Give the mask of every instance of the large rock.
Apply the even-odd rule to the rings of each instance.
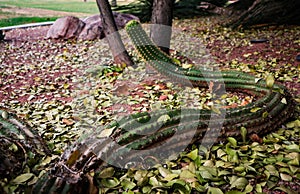
[[[52,25],[47,34],[47,38],[63,39],[67,39],[72,38],[83,40],[93,40],[99,38],[103,38],[104,36],[102,24],[102,22],[99,14],[82,19],[81,19],[74,17],[69,16],[67,17],[60,18]],[[126,14],[114,12],[113,13],[118,29],[124,28],[124,27],[128,21],[132,20],[139,20],[137,17],[129,14]]]
[[[85,26],[81,32],[78,37],[78,39],[83,40],[93,40],[99,38],[103,38],[104,36],[104,34],[101,19],[99,15],[96,15],[88,17],[84,19],[83,20],[84,24],[85,22]]]
[[[116,24],[119,29],[122,28],[124,28],[126,24],[127,23],[131,20],[135,20],[139,21],[139,18],[133,15],[129,14],[114,12],[113,13]]]
[[[76,38],[81,32],[85,25],[85,24],[83,21],[76,17],[71,16],[67,16],[62,18],[57,19],[53,25],[52,25],[47,33],[47,38],[52,38],[59,39],[57,38],[65,39]]]

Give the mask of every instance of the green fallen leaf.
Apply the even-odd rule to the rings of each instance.
[[[236,139],[232,137],[228,137],[227,139],[230,144],[234,147],[238,146],[237,145],[237,140]]]
[[[179,192],[180,194],[184,194],[192,192],[191,191],[191,187],[187,184],[184,182],[180,180],[176,180],[172,185],[172,191],[173,189],[175,193]]]
[[[244,191],[245,193],[249,193],[253,191],[253,187],[250,183],[245,187]]]
[[[205,170],[199,170],[199,173],[203,179],[205,179],[209,180],[213,179],[213,177],[211,173],[209,171]]]
[[[217,152],[217,157],[220,158],[225,155],[226,155],[226,152],[224,150],[220,149],[218,149]]]
[[[266,78],[266,85],[268,88],[272,88],[275,82],[275,79],[273,75],[272,74],[268,74],[268,76]]]
[[[146,177],[148,173],[146,170],[137,170],[134,175],[134,179],[137,181],[143,178],[144,177]]]
[[[197,159],[198,155],[198,149],[194,149],[193,151],[189,152],[186,156],[193,160],[193,161]]]
[[[164,115],[160,116],[157,120],[157,122],[166,122],[171,119],[169,115],[165,114],[167,115]]]
[[[256,192],[258,193],[262,193],[262,185],[260,184],[256,184],[255,187]]]
[[[267,118],[269,114],[266,110],[265,112],[263,112],[262,116],[263,118]]]
[[[180,60],[176,59],[177,58],[172,58],[172,60],[175,64],[180,65],[181,64]]]
[[[291,190],[283,186],[278,186],[280,187],[275,187],[274,190],[279,190],[284,192],[288,194],[297,194],[297,192]]]
[[[18,176],[14,179],[11,181],[11,183],[16,184],[22,184],[24,183],[30,179],[35,175],[31,173],[24,173],[26,174],[22,174]]]
[[[161,176],[164,178],[169,174],[171,174],[171,173],[168,169],[161,167],[158,168],[158,169]]]
[[[228,147],[226,147],[226,152],[228,155],[228,161],[231,162],[238,163],[239,161],[238,155],[236,150],[234,150]]]
[[[152,189],[150,186],[144,186],[142,189],[142,193],[150,193]]]
[[[271,175],[278,177],[279,175],[279,173],[276,167],[272,165],[266,165],[265,168],[270,174]]]
[[[212,104],[211,109],[212,111],[218,114],[221,114],[221,112],[219,108],[213,105]]]
[[[299,145],[295,144],[290,144],[292,145],[288,145],[285,147],[288,151],[293,152],[299,152],[300,154],[300,149]]]
[[[281,180],[286,181],[292,181],[293,178],[289,175],[284,173],[280,173],[280,176]]]
[[[244,144],[246,141],[247,133],[247,129],[245,127],[241,127],[240,131],[242,138]]]
[[[48,156],[47,155],[46,159],[45,159],[39,164],[42,166],[48,165],[52,160],[52,157]]]
[[[300,127],[300,120],[296,119],[298,120],[292,121],[286,124],[287,127],[289,128]]]
[[[119,181],[117,178],[104,178],[106,179],[101,179],[101,185],[103,185],[105,187],[109,188],[113,188],[119,185],[120,182]]]
[[[234,168],[234,171],[239,172],[244,172],[245,171],[245,167],[243,166],[238,166]]]
[[[188,170],[183,170],[180,174],[180,178],[183,179],[190,179],[195,177],[195,174],[194,174]]]
[[[213,187],[209,187],[207,193],[208,194],[224,194],[222,190],[218,188]]]
[[[126,190],[128,190],[129,188],[129,190],[133,189],[136,185],[136,184],[128,179],[123,179],[121,182],[122,187]]]
[[[191,64],[182,64],[182,68],[187,69],[192,68],[194,66]]]
[[[160,185],[159,184],[158,180],[154,177],[150,177],[149,182],[150,186],[151,185],[155,187]]]
[[[115,171],[113,167],[109,167],[104,169],[99,173],[98,177],[101,178],[109,178],[113,176]]]
[[[252,113],[254,113],[261,109],[260,107],[256,107],[254,108],[253,108],[249,111]]]
[[[176,174],[167,174],[164,178],[163,180],[168,181],[174,180],[173,179],[178,177],[180,175]]]
[[[234,180],[231,182],[230,181],[230,185],[231,183],[230,188],[244,189],[248,184],[248,180],[246,178],[242,177],[238,177],[238,178]]]

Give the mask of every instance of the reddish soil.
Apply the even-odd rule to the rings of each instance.
[[[60,40],[44,40],[49,27],[45,26],[46,27],[40,27],[24,29],[17,29],[6,32],[5,40],[0,43],[0,51],[2,55],[0,59],[1,64],[0,69],[1,74],[0,79],[0,102],[9,102],[17,101],[21,103],[43,99],[48,101],[54,99],[67,102],[73,99],[66,97],[55,97],[54,91],[59,91],[63,94],[62,84],[70,84],[70,89],[72,86],[72,81],[68,80],[71,76],[75,76],[79,72],[69,64],[59,63],[59,69],[52,69],[51,66],[43,68],[38,67],[37,64],[41,63],[47,59],[51,54],[57,56],[70,48],[62,45]],[[30,100],[31,90],[37,90],[39,85],[45,86],[45,91],[34,94],[34,98]],[[19,91],[20,95],[14,95]],[[33,67],[25,67],[27,66],[35,66]],[[45,42],[40,43],[41,40]],[[50,42],[49,46],[46,44]],[[54,46],[56,42],[58,45]],[[31,57],[36,55],[38,57]]]
[[[51,26],[43,26],[39,27],[23,29],[17,29],[5,32],[5,41],[9,42],[13,42],[30,41],[35,41],[45,39],[43,38],[47,36],[46,35],[50,27]]]
[[[269,42],[239,46],[232,45],[230,41],[226,40],[222,41],[210,41],[207,46],[207,47],[220,63],[226,63],[226,61],[237,60],[241,63],[245,63],[255,65],[259,58],[263,57],[268,60],[277,59],[276,63],[280,65],[275,67],[270,71],[287,71],[292,67],[298,68],[299,73],[300,63],[294,59],[300,51],[300,44],[299,44],[292,40],[286,39],[280,39],[274,35],[273,37],[269,37]],[[6,33],[5,41],[0,43],[0,50],[1,53],[9,54],[9,52],[15,52],[14,49],[3,52],[4,46],[12,45],[16,48],[19,46],[28,51],[39,53],[46,53],[46,56],[50,55],[53,51],[51,49],[47,50],[47,46],[43,47],[36,47],[34,42],[43,40],[49,28],[48,26],[44,27],[40,27],[25,29],[20,29],[12,30]],[[31,72],[25,74],[11,75],[5,78],[0,78],[0,101],[10,98],[10,93],[17,88],[23,87],[25,83],[32,86],[39,83],[34,80],[40,72],[30,73]],[[64,70],[56,72],[55,75],[47,75],[47,72],[43,72],[44,78],[43,76],[44,83],[51,82],[56,78],[60,77],[63,75],[68,76],[66,75],[74,74],[77,70],[65,64],[61,64]],[[300,96],[300,84],[297,75],[292,78],[294,81],[285,81],[283,82],[292,92],[296,96]],[[13,64],[20,65],[26,63],[31,63],[26,60],[22,61],[22,55],[17,61],[16,58],[2,56],[1,65],[4,61],[7,64]],[[54,98],[52,94],[48,93],[35,99],[46,98],[50,100]],[[20,96],[18,101],[25,102],[29,96]],[[4,84],[3,79],[10,79],[10,85]],[[12,78],[15,76],[21,77],[18,81],[14,82]],[[191,29],[185,28],[184,31],[188,31],[195,32],[195,29]],[[230,53],[225,49],[229,47],[233,47]],[[54,46],[56,42],[62,42],[55,40],[51,40]],[[64,48],[59,48],[57,49],[63,52]],[[250,53],[251,57],[243,57]],[[23,48],[27,46],[31,44],[30,48]],[[290,36],[287,31],[285,36]],[[59,99],[68,101],[71,99]],[[286,67],[286,64],[290,64],[291,65]],[[56,83],[57,84],[61,84],[64,82]],[[23,44],[25,42],[28,44]]]

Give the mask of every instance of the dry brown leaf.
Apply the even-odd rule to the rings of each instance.
[[[66,118],[62,119],[62,122],[67,125],[70,126],[68,125],[73,125],[74,123],[74,121],[69,119],[64,119]]]

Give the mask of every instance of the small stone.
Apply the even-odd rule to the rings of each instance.
[[[253,39],[249,41],[252,43],[264,43],[270,41],[268,39],[262,38],[260,39]]]
[[[8,119],[8,112],[6,111],[2,111],[2,114],[1,115],[3,119]]]
[[[3,40],[4,40],[5,35],[3,31],[1,29],[0,32],[0,41]]]

